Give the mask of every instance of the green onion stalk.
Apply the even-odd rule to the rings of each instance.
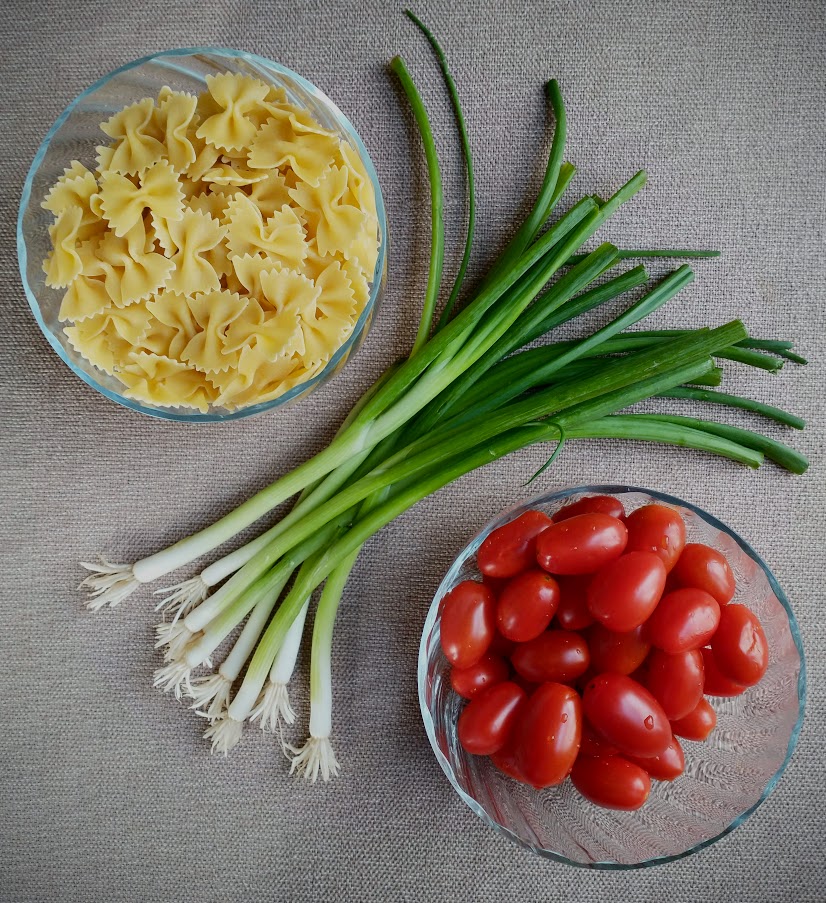
[[[695,417],[684,405],[711,405],[752,412],[788,428],[803,429],[803,420],[782,409],[716,389],[724,378],[721,360],[777,373],[784,361],[805,363],[786,341],[751,337],[741,321],[689,330],[639,330],[634,328],[690,284],[695,274],[686,263],[654,282],[640,263],[623,270],[624,261],[653,257],[700,258],[717,256],[715,251],[676,249],[621,249],[608,242],[585,248],[604,223],[645,185],[645,173],[637,173],[607,199],[587,194],[556,217],[554,211],[574,178],[575,167],[565,160],[566,114],[558,83],[545,86],[555,125],[544,178],[534,205],[476,289],[463,298],[476,220],[476,199],[470,143],[458,92],[442,49],[428,28],[408,12],[434,50],[453,108],[464,161],[469,211],[462,259],[449,290],[442,291],[445,237],[443,188],[436,143],[423,101],[403,60],[397,56],[389,66],[401,84],[421,136],[430,185],[431,247],[421,318],[409,356],[388,369],[355,406],[328,447],[203,530],[131,565],[86,564],[90,608],[119,604],[138,588],[210,553],[294,496],[293,509],[258,537],[207,566],[199,574],[161,591],[157,608],[172,619],[158,626],[157,646],[164,649],[164,664],[155,674],[155,686],[191,700],[194,709],[208,720],[207,736],[215,752],[227,753],[239,740],[248,719],[273,732],[296,719],[287,695],[314,593],[321,590],[312,630],[309,737],[299,748],[281,740],[295,771],[314,781],[331,779],[340,769],[331,744],[333,626],[352,570],[364,543],[390,521],[427,496],[476,468],[537,443],[556,449],[538,475],[554,461],[567,442],[600,438],[662,443],[712,454],[755,468],[768,459],[796,474],[806,470],[806,459],[785,444],[754,431]],[[536,343],[562,325],[611,302],[623,309],[581,339]],[[680,413],[634,413],[625,409],[647,399],[678,400]],[[193,677],[196,668],[208,667],[226,645],[229,649],[216,671]]]

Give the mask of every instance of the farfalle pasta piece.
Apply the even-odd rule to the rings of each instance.
[[[279,398],[294,388],[307,381],[319,373],[324,367],[323,361],[309,364],[301,360],[298,367],[286,376],[282,376],[277,361],[275,365],[265,363],[255,371],[253,387],[244,395],[239,396],[238,403],[243,404],[263,403]]]
[[[264,178],[250,186],[249,197],[252,202],[261,212],[263,218],[268,219],[285,205],[289,205],[291,201],[286,180],[282,172],[272,169],[263,172]],[[295,212],[300,215],[299,211]]]
[[[233,269],[233,271],[222,276],[220,280],[222,290],[224,290],[235,293],[244,294],[246,290]]]
[[[297,134],[313,133],[333,138],[339,143],[338,134],[334,131],[323,127],[313,116],[309,110],[287,102],[274,103],[273,117],[278,118],[287,118],[293,130]]]
[[[101,145],[96,148],[96,173],[98,177],[104,172],[110,170],[115,151],[114,147],[107,145]]]
[[[190,130],[197,122],[196,112],[198,100],[196,96],[185,92],[174,91],[165,86],[159,93],[157,106],[155,110],[155,120],[158,128],[164,136],[163,141],[166,148],[166,156],[171,166],[179,173],[184,173],[196,159],[196,149],[191,139]]]
[[[121,110],[101,125],[102,131],[116,142],[107,168],[122,174],[134,174],[155,164],[165,157],[166,149],[160,138],[154,118],[154,103],[152,98],[146,98]]]
[[[279,268],[271,271],[261,272],[260,279],[263,297],[272,308],[279,312],[293,312],[297,315],[302,315],[309,311],[314,310],[320,290],[316,284],[305,276],[293,270]]]
[[[165,256],[171,258],[178,249],[169,231],[169,225],[166,220],[160,217],[155,218],[149,217],[144,218],[144,226],[147,237],[147,242],[152,244],[154,250],[157,250]]]
[[[113,374],[116,361],[112,351],[107,341],[105,332],[108,320],[105,312],[86,319],[81,323],[63,328],[64,332],[70,344],[75,350],[99,369],[109,374]]]
[[[53,249],[47,257],[43,267],[46,277],[46,285],[56,288],[66,287],[81,273],[82,263],[77,248],[79,241],[78,236],[83,212],[80,206],[72,206],[63,210],[49,229]]]
[[[110,307],[106,310],[77,324],[65,328],[64,331],[71,345],[95,366],[111,375],[116,375],[118,366],[132,350],[132,345],[120,336],[113,326]]]
[[[280,269],[280,265],[271,258],[258,254],[248,255],[230,258],[234,273],[243,289],[253,296],[260,297],[262,293],[260,278],[262,273]]]
[[[268,86],[259,80],[238,74],[224,73],[205,76],[209,93],[218,110],[203,121],[196,131],[196,135],[215,147],[225,150],[241,149],[250,144],[258,128],[257,122],[250,118],[250,113],[257,113],[261,111],[269,91]]]
[[[137,400],[164,407],[175,407],[183,404],[206,412],[218,392],[207,382],[205,375],[174,359],[144,351],[135,351],[130,354],[128,363],[119,370],[118,376],[128,388],[123,395]]]
[[[347,275],[353,290],[357,313],[360,313],[369,300],[370,294],[370,285],[368,279],[357,260],[354,258],[350,260],[345,259],[341,263],[343,270]]]
[[[190,200],[191,198],[204,191],[205,186],[199,181],[194,181],[189,178],[188,175],[182,175],[179,180],[185,201]]]
[[[347,181],[348,189],[352,198],[352,202],[370,216],[377,217],[375,194],[372,183],[361,158],[352,146],[346,142],[341,142],[340,152],[342,160],[347,169]]]
[[[315,281],[318,294],[314,309],[302,311],[301,324],[305,342],[304,360],[308,362],[327,361],[335,350],[340,347],[353,330],[356,316],[356,302],[352,286],[349,279],[338,261],[331,262]]]
[[[315,281],[333,261],[339,259],[331,255],[322,255],[318,250],[316,241],[314,238],[307,241],[307,253],[302,264],[300,271],[309,278]]]
[[[166,222],[180,220],[183,214],[183,194],[177,174],[170,163],[162,161],[138,173],[138,187],[127,178],[116,172],[104,172],[101,177],[100,193],[102,213],[118,237],[124,236],[142,217],[145,210],[149,211],[152,221],[159,217]]]
[[[190,295],[205,292],[217,291],[220,287],[220,278],[204,255],[210,251],[225,237],[226,229],[210,217],[195,210],[186,210],[180,220],[166,224],[171,240],[177,249],[170,260],[174,268],[166,286],[168,290]]]
[[[82,211],[75,239],[80,243],[106,231],[107,223],[102,218],[99,206],[98,185],[94,174],[78,161],[74,161],[71,165],[57,181],[41,204],[43,208],[55,214],[56,219],[71,208],[78,208]]]
[[[378,235],[378,223],[376,218],[367,216],[361,228],[352,244],[348,250],[348,255],[356,261],[367,278],[372,279],[374,274],[378,255],[379,242]]]
[[[101,235],[77,245],[76,250],[82,264],[81,275],[92,277],[99,277],[105,275],[105,268],[99,254],[101,245],[106,235]]]
[[[257,298],[250,296],[247,305],[229,326],[224,337],[224,347],[228,354],[236,352],[243,353],[244,347],[254,347],[259,328],[268,315],[269,311],[265,309]]]
[[[215,290],[186,300],[194,319],[200,328],[182,351],[182,359],[203,371],[209,373],[226,370],[237,362],[237,355],[226,347],[226,333],[231,324],[241,315],[248,303],[248,299],[235,294]]]
[[[254,347],[262,357],[268,361],[273,362],[290,355],[303,356],[305,350],[303,333],[300,326],[299,317],[294,311],[275,312],[267,310],[261,322],[252,329],[245,323],[246,331],[240,326],[229,331],[227,338],[228,348],[234,345],[239,351],[246,347]]]
[[[227,243],[231,256],[238,257],[260,253],[270,256],[287,267],[298,268],[306,255],[306,246],[304,228],[295,211],[286,204],[265,222],[260,211],[248,196],[240,193],[232,199],[227,209]]]
[[[83,321],[106,309],[112,302],[102,278],[86,276],[81,274],[72,281],[63,297],[57,318],[62,322],[76,322]]]
[[[77,322],[85,320],[104,310],[113,303],[106,288],[104,277],[105,271],[101,262],[97,255],[102,239],[98,237],[78,244],[75,250],[81,262],[80,274],[72,281],[62,299],[58,317],[61,322]]]
[[[153,318],[150,322],[149,328],[137,344],[133,350],[138,351],[143,351],[158,355],[173,358],[177,357],[169,351],[176,338],[176,333],[174,329]]]
[[[284,355],[274,361],[268,360],[258,348],[248,346],[242,350],[236,371],[230,374],[211,375],[209,379],[219,390],[218,403],[230,406],[240,406],[270,400],[286,391],[285,381],[305,371],[300,358],[290,355]]]
[[[218,393],[217,403],[226,406],[235,406],[246,396],[253,385],[256,371],[265,361],[260,351],[250,344],[240,347],[237,366],[229,370],[216,373],[207,374],[207,379],[216,389]],[[300,363],[285,356],[282,360],[282,367],[290,374]]]
[[[299,178],[311,185],[318,185],[322,176],[333,162],[338,146],[338,138],[332,133],[324,131],[300,131],[295,128],[294,114],[281,111],[259,129],[251,146],[249,154],[249,164],[251,168],[273,169],[289,165]]]
[[[262,248],[269,257],[274,259],[286,268],[296,269],[300,267],[307,253],[304,227],[296,211],[290,205],[285,205],[266,220],[264,231],[266,247]]]
[[[185,209],[194,210],[211,217],[211,218],[220,223],[225,215],[230,198],[224,195],[214,193],[208,190],[204,190],[196,194],[185,202]]]
[[[94,174],[78,161],[74,161],[64,172],[51,189],[41,204],[42,207],[57,216],[68,208],[75,206],[86,208],[89,204],[89,200],[97,191],[98,186]]]
[[[176,359],[182,359],[183,351],[192,338],[196,335],[200,328],[187,302],[186,296],[170,291],[162,291],[146,303],[146,307],[157,323],[169,331],[164,334],[168,336],[168,345],[165,354]]]
[[[218,185],[241,186],[247,186],[266,179],[268,174],[259,170],[253,170],[224,162],[220,162],[204,173],[201,180],[204,182]]]
[[[303,183],[288,191],[294,202],[307,212],[308,223],[313,229],[320,254],[333,254],[339,252],[347,257],[367,215],[357,207],[345,202],[344,198],[348,188],[348,169],[343,166],[332,166],[324,175],[317,186]]]
[[[109,334],[113,332],[131,347],[138,346],[149,330],[153,315],[148,309],[146,302],[138,302],[126,307],[120,308],[114,306],[108,309],[107,313],[111,329]]]
[[[352,203],[365,213],[364,222],[350,250],[351,255],[357,258],[365,274],[372,280],[378,256],[379,241],[378,230],[378,218],[374,188],[362,160],[349,143],[342,142],[340,150],[342,158],[347,168],[348,202]]]
[[[193,141],[193,145],[196,151],[196,157],[192,164],[188,167],[186,175],[193,183],[200,184],[204,174],[211,169],[220,161],[221,153],[220,149],[196,137]]]
[[[264,321],[258,328],[257,343],[268,360],[274,360],[284,353],[297,354],[303,358],[306,353],[305,331],[303,327],[305,320],[314,316],[320,289],[310,279],[294,271],[278,269],[262,272],[259,277],[263,297],[274,313],[267,313]]]
[[[222,241],[213,248],[204,253],[204,258],[213,269],[220,279],[225,277],[234,272],[233,260],[230,256],[226,243]]]
[[[239,374],[236,368],[230,370],[212,374],[206,374],[206,378],[216,393],[215,404],[231,409],[238,406],[235,400],[244,395],[248,387],[248,383]]]
[[[169,280],[173,269],[173,261],[152,250],[147,250],[147,239],[142,222],[138,222],[124,237],[118,237],[110,231],[101,242],[96,253],[105,276],[106,288],[115,305],[121,307],[151,297]]]

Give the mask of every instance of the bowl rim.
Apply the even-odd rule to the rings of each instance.
[[[65,108],[51,126],[37,149],[23,185],[16,226],[18,267],[27,301],[36,321],[47,341],[73,373],[102,395],[124,407],[163,420],[191,423],[218,423],[250,417],[282,406],[310,392],[323,382],[335,375],[343,360],[366,334],[383,288],[383,278],[386,266],[388,235],[385,203],[374,164],[357,130],[335,103],[314,84],[289,68],[256,53],[217,46],[196,46],[170,49],[146,55],[126,63],[104,75],[77,95]],[[100,384],[94,375],[77,366],[69,357],[62,344],[45,323],[38,300],[27,278],[28,252],[23,220],[31,200],[33,182],[54,137],[80,103],[117,77],[150,62],[159,61],[174,70],[184,71],[171,60],[198,54],[243,60],[291,79],[326,106],[354,144],[364,165],[374,190],[380,238],[378,255],[370,287],[370,295],[347,340],[336,351],[321,371],[277,398],[224,413],[201,412],[197,410],[187,413],[171,408],[152,407],[118,393]]]
[[[469,808],[497,833],[546,859],[581,868],[612,871],[645,868],[680,860],[717,842],[745,822],[771,794],[789,764],[798,742],[804,719],[807,685],[805,657],[800,629],[787,597],[768,566],[752,546],[718,518],[696,505],[661,491],[621,484],[583,484],[539,494],[504,509],[477,531],[456,556],[436,590],[425,620],[419,647],[417,675],[419,705],[428,739],[439,764],[456,792]],[[774,594],[785,610],[791,634],[800,658],[800,669],[797,682],[798,698],[798,716],[790,735],[784,760],[767,782],[759,798],[720,832],[679,853],[651,858],[637,863],[620,863],[612,861],[580,862],[530,843],[494,820],[480,804],[460,787],[450,763],[440,749],[436,741],[434,724],[425,700],[425,688],[427,673],[427,645],[438,615],[439,602],[448,584],[453,581],[460,560],[498,524],[509,521],[517,511],[537,505],[544,505],[580,493],[600,494],[643,493],[659,501],[687,508],[730,537],[763,571]]]

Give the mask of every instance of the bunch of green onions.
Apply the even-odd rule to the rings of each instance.
[[[293,510],[256,539],[206,567],[199,575],[159,592],[165,621],[156,629],[165,664],[155,674],[155,686],[193,700],[193,707],[208,719],[213,751],[226,753],[239,741],[244,721],[257,721],[269,732],[295,720],[287,692],[302,638],[311,597],[322,586],[312,627],[310,736],[300,749],[284,745],[293,762],[290,770],[327,780],[339,772],[331,744],[332,714],[331,650],[334,618],[362,543],[415,503],[471,470],[535,443],[551,443],[555,458],[567,440],[596,438],[644,440],[697,449],[756,467],[767,457],[793,472],[803,472],[807,460],[786,445],[752,431],[692,417],[618,412],[652,396],[688,399],[754,411],[790,427],[803,428],[800,419],[774,407],[714,390],[723,377],[715,359],[726,359],[777,371],[785,358],[801,362],[788,342],[752,340],[740,321],[695,330],[626,331],[670,300],[694,278],[686,264],[654,283],[641,265],[620,271],[625,258],[713,256],[709,251],[622,251],[608,242],[586,252],[583,247],[616,210],[643,187],[646,175],[638,172],[607,200],[589,194],[556,219],[553,213],[576,171],[564,158],[566,115],[557,82],[546,85],[556,124],[543,184],[532,210],[461,310],[456,309],[471,252],[476,208],[469,142],[457,91],[441,49],[424,24],[408,13],[432,44],[452,101],[466,166],[469,210],[464,257],[438,317],[444,251],[443,194],[435,143],[423,102],[400,56],[390,63],[409,101],[423,141],[431,187],[432,239],[428,280],[420,325],[409,357],[389,368],[356,405],[329,446],[210,526],[132,565],[86,564],[91,609],[119,603],[139,587],[201,558],[295,495]],[[623,312],[583,339],[524,348],[565,322],[641,288]],[[194,675],[233,637],[231,649],[214,672]]]

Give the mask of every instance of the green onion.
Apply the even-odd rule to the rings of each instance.
[[[391,61],[390,68],[397,76],[407,96],[422,138],[428,170],[431,192],[431,253],[428,279],[424,303],[424,312],[413,347],[414,355],[427,341],[438,298],[443,266],[445,237],[444,232],[443,201],[442,182],[435,143],[426,110],[419,94],[402,58],[398,56]]]
[[[698,249],[620,249],[618,253],[618,259],[668,258],[675,259],[686,258],[699,259],[716,258],[720,256],[720,252],[716,250]],[[575,263],[582,255],[575,255],[570,259]]]
[[[453,108],[458,130],[465,167],[468,203],[468,216],[465,245],[461,262],[453,285],[437,326],[437,330],[449,320],[460,292],[469,263],[475,231],[476,211],[475,182],[469,138],[456,84],[449,70],[445,55],[436,38],[423,22],[410,10],[406,8],[405,13],[423,33],[429,42],[438,60]]]
[[[763,460],[763,453],[701,429],[683,424],[645,419],[644,415],[631,415],[617,414],[566,428],[566,437],[570,439],[585,438],[618,439],[630,439],[636,441],[647,441],[697,449],[728,458],[754,468],[759,467]]]
[[[793,473],[802,474],[808,469],[808,462],[805,457],[793,449],[778,441],[754,432],[733,426],[707,421],[702,421],[695,418],[672,415],[637,415],[661,423],[677,424],[697,428],[701,428],[710,433],[737,442],[761,452],[780,466]]]
[[[760,414],[779,423],[801,430],[805,428],[805,420],[779,408],[751,399],[725,393],[703,389],[684,387],[679,387],[662,393],[662,397],[679,398],[706,402],[734,407]]]

